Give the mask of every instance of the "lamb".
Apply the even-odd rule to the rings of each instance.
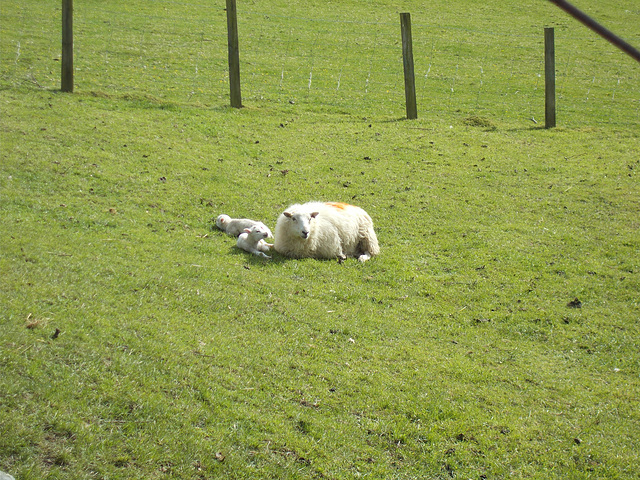
[[[296,204],[286,209],[279,217],[276,223],[274,249],[283,255],[295,258],[313,258],[326,259],[337,258],[342,260],[348,257],[357,257],[361,262],[365,262],[380,251],[372,220],[370,216],[360,207],[338,202],[311,202],[300,205]]]
[[[238,237],[236,245],[240,248],[255,255],[267,258],[272,258],[265,254],[273,244],[266,243],[265,239],[273,236],[268,227],[262,223],[259,222],[250,228],[246,228]]]
[[[250,228],[255,225],[261,224],[261,222],[256,221],[248,219],[231,219],[228,215],[222,214],[217,217],[216,222],[217,227],[231,236],[238,237],[245,229]]]

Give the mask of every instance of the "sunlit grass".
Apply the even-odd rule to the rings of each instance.
[[[403,121],[403,104],[353,104],[335,88],[336,70],[342,67],[341,90],[355,79],[332,51],[315,50],[317,92],[288,77],[279,85],[283,63],[287,72],[299,61],[301,79],[305,73],[303,56],[290,54],[267,69],[266,55],[256,55],[246,74],[264,69],[266,81],[246,90],[246,107],[239,110],[228,108],[224,68],[203,84],[215,87],[201,95],[192,75],[194,58],[177,54],[170,69],[180,74],[139,77],[145,59],[167,59],[165,41],[175,48],[190,39],[163,40],[155,47],[146,31],[174,31],[181,24],[169,13],[153,10],[153,4],[128,4],[128,15],[143,22],[141,29],[123,29],[138,38],[131,66],[119,73],[80,59],[91,73],[72,96],[55,90],[58,62],[47,57],[47,35],[35,35],[39,47],[25,50],[25,32],[46,31],[57,19],[34,20],[31,4],[2,8],[15,22],[10,29],[2,22],[2,162],[0,163],[0,468],[19,479],[148,478],[632,478],[640,464],[638,457],[638,124],[629,124],[638,107],[625,84],[616,91],[632,100],[622,102],[616,112],[590,100],[574,106],[564,119],[569,122],[551,131],[528,119],[537,110],[532,90],[525,110],[509,101],[516,95],[510,77],[489,81],[499,70],[485,51],[474,58],[475,41],[466,39],[458,50],[465,62],[434,61],[427,80],[442,86],[430,100],[436,108],[423,108],[417,121]],[[251,217],[273,226],[278,215],[288,204],[313,199],[349,201],[365,208],[372,216],[379,236],[381,255],[363,265],[356,261],[289,260],[276,254],[270,262],[245,254],[212,225],[217,213]],[[3,32],[12,31],[21,39],[21,57],[41,55],[54,66],[4,62],[16,52]],[[312,3],[305,17],[346,20],[330,5]],[[111,59],[122,46],[95,47],[95,58]],[[470,15],[451,18],[450,26],[467,25]],[[566,97],[581,98],[580,85]],[[155,7],[177,9],[170,1]]]

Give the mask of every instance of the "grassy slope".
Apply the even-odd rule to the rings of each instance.
[[[239,111],[85,94],[66,95],[33,88],[12,88],[1,91],[2,113],[0,304],[5,305],[0,321],[0,468],[22,478],[310,478],[347,478],[368,474],[378,478],[593,477],[626,478],[638,469],[638,251],[637,126],[534,130],[492,119],[490,129],[459,118],[428,116],[410,123],[383,116],[352,116],[329,109],[254,103]],[[367,264],[251,258],[233,248],[233,240],[211,230],[211,218],[221,212],[264,219],[270,226],[286,204],[311,198],[350,200],[366,208],[375,220],[383,253]],[[577,296],[580,309],[566,305]]]

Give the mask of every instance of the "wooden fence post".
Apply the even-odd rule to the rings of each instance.
[[[62,0],[62,47],[61,70],[61,91],[66,92],[73,92],[74,86],[73,51],[73,0]]]
[[[226,0],[228,35],[228,49],[229,69],[230,91],[230,103],[232,107],[241,108],[242,104],[240,82],[239,42],[238,37],[237,21],[236,0]]]
[[[554,33],[554,28],[548,27],[544,28],[545,50],[545,128],[554,128],[556,125],[556,99],[555,76],[555,56]]]
[[[412,46],[411,21],[410,13],[400,13],[401,23],[404,72],[406,109],[406,114],[408,119],[417,119],[417,109],[415,83],[414,64]]]

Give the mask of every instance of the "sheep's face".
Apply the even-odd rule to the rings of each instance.
[[[318,214],[318,212],[308,213],[298,213],[284,212],[284,215],[288,218],[292,225],[292,229],[294,233],[298,234],[302,239],[308,239],[310,232],[311,222]]]
[[[224,229],[224,228],[228,223],[230,219],[231,218],[227,215],[222,214],[224,215],[219,215],[216,220],[216,224],[218,228]]]
[[[254,225],[249,229],[245,230],[251,237],[257,241],[271,237],[271,233],[267,226],[263,224],[257,224],[259,225]]]

